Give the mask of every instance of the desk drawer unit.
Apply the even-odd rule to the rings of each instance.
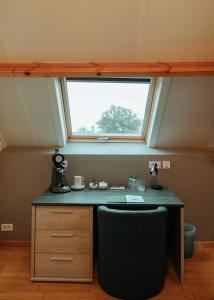
[[[92,262],[93,228],[93,208],[88,206],[44,206],[33,206],[32,211],[32,259],[31,266],[32,280],[37,281],[71,281],[88,282],[92,281]]]
[[[37,253],[36,256],[35,271],[38,276],[49,276],[73,278],[89,278],[91,270],[90,269],[90,254],[61,254],[47,253],[49,254],[43,253]]]
[[[35,252],[41,253],[90,253],[90,230],[36,230],[35,235]]]
[[[90,225],[90,209],[89,207],[65,206],[40,206],[36,207],[36,229],[89,229]]]

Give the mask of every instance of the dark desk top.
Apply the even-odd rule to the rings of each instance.
[[[72,191],[67,193],[57,194],[49,192],[44,193],[32,202],[33,205],[88,205],[92,206],[105,205],[140,205],[145,206],[160,205],[164,205],[170,207],[183,207],[184,205],[182,201],[174,194],[170,190],[166,189],[160,190],[154,190],[148,189],[143,192],[139,192],[128,189],[122,190],[96,190],[94,191],[86,189],[81,191]],[[139,195],[143,196],[145,202],[132,203],[126,202],[125,195]]]

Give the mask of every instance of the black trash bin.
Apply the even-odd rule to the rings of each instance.
[[[194,244],[196,233],[196,228],[195,226],[191,224],[185,223],[184,226],[184,257],[187,258],[191,258],[193,256],[194,248]]]

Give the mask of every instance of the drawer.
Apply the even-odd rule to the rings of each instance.
[[[91,207],[68,206],[36,206],[36,229],[89,229],[92,221]]]
[[[36,253],[35,258],[35,276],[42,277],[47,277],[80,278],[90,278],[92,271],[92,262],[91,255],[85,254],[56,254]]]
[[[91,241],[92,239],[90,230],[36,230],[35,237],[35,252],[58,253],[91,253]]]

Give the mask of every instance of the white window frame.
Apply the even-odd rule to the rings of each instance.
[[[136,79],[150,79],[150,85],[147,100],[142,128],[141,136],[116,136],[118,135],[111,136],[105,135],[101,136],[95,135],[94,136],[90,135],[85,136],[83,135],[72,135],[72,123],[70,113],[70,106],[69,102],[67,89],[66,82],[67,79],[70,79],[90,81],[90,79],[96,81],[96,78],[83,78],[85,77],[72,78],[66,77],[68,78],[61,78],[61,83],[63,99],[63,103],[64,107],[66,124],[67,131],[68,141],[84,141],[82,142],[90,141],[95,141],[93,142],[101,141],[118,142],[116,141],[123,142],[145,142],[147,134],[150,119],[153,105],[153,101],[157,78],[155,77],[137,77]],[[134,77],[127,77],[123,78],[119,78],[123,81],[123,79],[134,79]]]

